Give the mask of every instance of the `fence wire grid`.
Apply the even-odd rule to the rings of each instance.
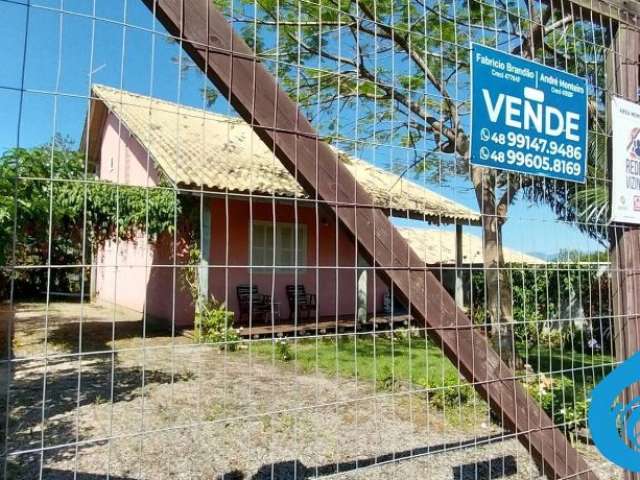
[[[610,252],[621,232],[609,225],[609,102],[613,95],[637,100],[639,31],[617,2],[541,0],[0,0],[0,339],[0,457],[3,479],[205,479],[410,478],[453,479],[624,478],[591,444],[586,419],[591,389],[621,361],[616,332],[629,315],[614,310],[613,291],[623,274]],[[483,44],[586,78],[589,97],[589,145],[585,185],[469,165],[471,43]],[[338,160],[333,167],[303,149],[291,156],[279,142],[316,133],[280,126],[280,116],[293,115],[284,104],[276,105],[270,126],[257,121],[267,102],[251,69],[236,68],[230,76],[211,67],[235,58],[264,68],[317,132],[316,144],[327,143]],[[492,409],[480,392],[496,383],[522,386],[527,413],[539,407],[552,421],[515,431],[506,404]],[[480,379],[466,374],[465,354],[478,347],[461,341],[453,352],[446,334],[472,331],[489,358],[501,358],[500,377]],[[539,451],[522,438],[540,432],[551,434],[541,456],[568,459],[573,448],[584,461],[583,471],[537,462]],[[241,53],[217,45],[213,13],[220,12],[236,34]],[[372,250],[368,239],[385,230],[381,214],[400,232]],[[426,290],[406,290],[392,278],[421,278]],[[375,219],[368,230],[343,220],[361,215]],[[249,104],[228,93],[248,86]],[[194,42],[194,24],[204,29],[206,45]],[[312,171],[336,183],[314,185]],[[166,26],[170,16],[178,17],[179,34]],[[205,70],[193,51],[214,62]],[[556,447],[555,430],[568,442]],[[435,319],[449,315],[446,329]]]

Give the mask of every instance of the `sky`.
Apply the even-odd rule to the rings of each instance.
[[[207,83],[201,73],[192,68],[184,71],[177,60],[181,57],[180,46],[153,31],[164,32],[144,5],[138,0],[31,0],[32,9],[26,7],[27,0],[0,0],[0,62],[0,153],[16,146],[29,147],[45,144],[57,133],[68,136],[75,145],[79,145],[86,114],[91,83],[98,83],[197,107],[206,108],[202,93]],[[547,206],[534,204],[519,198],[510,209],[509,219],[504,228],[504,244],[510,248],[551,257],[566,249],[594,252],[603,248],[571,225],[558,221]],[[442,183],[428,183],[426,187],[477,211],[475,195],[467,178],[453,177]],[[211,108],[229,114],[225,102],[218,102]],[[421,226],[421,222],[397,220],[397,224]],[[481,234],[478,227],[466,227],[470,233]],[[362,154],[366,160],[377,161],[369,155]],[[423,183],[425,179],[418,177],[416,181]]]

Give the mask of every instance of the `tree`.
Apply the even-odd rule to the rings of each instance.
[[[600,125],[590,132],[588,150],[588,165],[587,180],[585,184],[561,183],[557,184],[546,184],[538,179],[532,181],[525,185],[523,190],[526,197],[540,203],[547,203],[556,213],[557,217],[574,224],[580,230],[598,242],[604,247],[609,248],[609,236],[608,227],[610,214],[609,197],[609,186],[607,170],[609,137],[604,133],[604,127]],[[605,260],[606,254],[599,253],[599,261]]]
[[[512,294],[508,272],[503,269],[502,232],[510,206],[523,186],[543,199],[545,193],[555,183],[469,165],[469,46],[472,41],[491,45],[597,80],[607,34],[604,29],[552,6],[545,0],[496,0],[494,6],[475,0],[319,0],[315,2],[300,2],[293,0],[243,0],[231,3],[227,0],[213,0],[217,7],[230,15],[233,22],[282,85],[320,128],[322,134],[340,148],[357,153],[359,146],[344,139],[369,140],[376,144],[387,144],[413,150],[411,168],[444,181],[453,174],[467,175],[474,189],[482,216],[483,244],[489,318],[494,341],[505,360],[514,362]]]
[[[118,185],[99,181],[86,166],[84,154],[72,149],[69,142],[56,137],[50,144],[28,149],[17,148],[6,151],[0,158],[0,269],[0,292],[4,297],[11,266],[44,266],[54,264],[72,267],[90,263],[89,248],[116,236],[126,239],[134,238],[141,230],[151,240],[164,232],[171,232],[182,209],[181,203],[172,188],[149,188]],[[28,293],[47,289],[46,268],[14,271],[14,276]],[[57,269],[55,273],[64,276],[66,271]]]

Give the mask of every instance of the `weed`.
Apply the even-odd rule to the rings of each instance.
[[[293,359],[293,355],[291,351],[290,345],[287,339],[279,339],[274,342],[276,353],[276,358],[282,361],[287,362]]]
[[[218,420],[223,417],[225,413],[225,409],[223,405],[221,404],[216,403],[211,406],[205,418],[207,422],[208,421],[213,421]]]

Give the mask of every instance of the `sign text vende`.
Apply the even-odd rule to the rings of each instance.
[[[472,129],[471,160],[473,164],[574,181],[584,182],[586,170],[587,126],[587,89],[585,80],[570,74],[483,46],[474,45],[472,52]]]

